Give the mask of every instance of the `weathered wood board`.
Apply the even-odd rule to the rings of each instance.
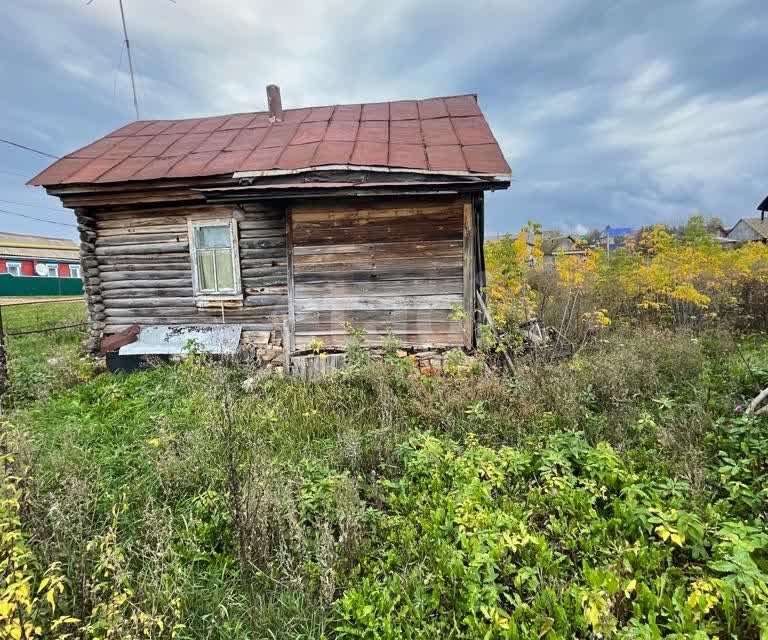
[[[362,201],[302,203],[292,205],[290,212],[294,347],[303,350],[315,338],[329,346],[342,346],[346,340],[345,324],[365,330],[364,339],[368,345],[380,345],[389,333],[396,335],[405,346],[460,346],[465,343],[463,323],[452,318],[464,302],[465,276],[465,207],[470,206],[468,197],[432,196],[421,198],[386,198]]]

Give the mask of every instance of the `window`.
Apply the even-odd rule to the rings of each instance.
[[[209,297],[223,298],[228,297],[237,297],[241,295],[236,226],[235,220],[190,220],[190,244],[192,263],[194,289],[196,296],[204,298]]]
[[[81,276],[81,272],[80,265],[71,264],[69,265],[70,277],[73,278],[80,278]]]
[[[6,272],[13,276],[21,276],[21,263],[17,262],[6,262]]]
[[[58,264],[46,264],[47,272],[47,277],[58,277],[59,273],[58,272]]]

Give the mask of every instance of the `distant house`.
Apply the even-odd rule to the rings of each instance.
[[[577,239],[571,235],[563,235],[559,232],[554,232],[544,231],[542,234],[542,245],[541,247],[545,263],[551,263],[555,262],[558,256],[563,255],[585,255],[585,250],[579,247]]]
[[[735,226],[728,232],[728,238],[740,242],[759,242],[768,243],[768,219],[766,219],[766,211],[768,211],[768,198],[767,196],[757,208],[761,213],[760,217],[743,218],[737,222]]]
[[[740,242],[748,242],[757,241],[765,243],[768,242],[768,220],[757,217],[755,218],[743,218],[737,222],[728,234],[728,238]]]
[[[600,238],[600,246],[607,249],[613,249],[620,248],[624,246],[627,238],[634,234],[634,230],[631,228],[614,228],[610,226],[606,226],[601,233]]]
[[[79,248],[74,242],[64,239],[18,234],[5,232],[0,234],[0,296],[71,295],[79,295],[83,293],[79,258]]]

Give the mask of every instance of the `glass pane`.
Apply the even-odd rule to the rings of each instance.
[[[230,247],[230,229],[229,225],[223,225],[219,226],[204,226],[196,228],[196,241],[198,249],[199,248]]]
[[[214,262],[214,256],[212,251],[198,251],[198,271],[199,287],[201,291],[212,291],[216,289],[215,281]]]
[[[235,286],[231,251],[228,249],[217,249],[215,252],[216,270],[218,282],[218,290],[233,290]]]

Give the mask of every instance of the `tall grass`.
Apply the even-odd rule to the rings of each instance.
[[[687,483],[687,500],[705,503],[715,451],[709,439],[716,423],[768,381],[768,362],[764,336],[743,342],[738,350],[728,334],[647,329],[640,331],[613,331],[569,360],[550,362],[520,357],[510,375],[464,373],[443,378],[416,376],[396,358],[314,382],[258,375],[244,367],[197,358],[128,375],[102,375],[18,410],[4,428],[16,444],[18,468],[29,468],[29,497],[23,508],[24,526],[42,563],[60,562],[68,587],[62,607],[81,620],[86,638],[111,630],[112,635],[190,638],[315,638],[335,636],[342,616],[341,599],[365,581],[388,581],[374,562],[388,551],[381,546],[381,517],[391,512],[388,484],[406,473],[407,443],[427,433],[443,441],[472,442],[495,449],[508,446],[524,451],[561,432],[579,433],[588,447],[608,443],[626,463],[644,465],[660,477]]]

